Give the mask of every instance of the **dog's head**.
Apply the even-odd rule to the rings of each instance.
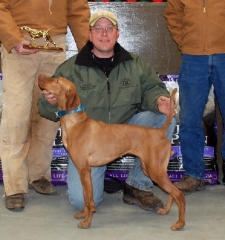
[[[78,96],[77,91],[75,86],[72,82],[67,79],[62,77],[56,78],[52,78],[44,74],[39,74],[38,79],[38,84],[41,89],[49,92],[55,96],[57,100],[59,110],[63,110],[70,111],[80,105],[80,99]]]

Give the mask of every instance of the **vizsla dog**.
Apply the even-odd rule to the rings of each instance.
[[[171,122],[174,110],[173,106],[175,97],[176,89],[172,91],[171,100],[170,113],[164,125],[158,129],[125,124],[108,124],[89,118],[85,112],[74,84],[65,78],[53,78],[40,74],[38,79],[40,88],[46,90],[54,95],[57,99],[61,126],[62,130],[62,140],[69,154],[79,173],[83,189],[84,201],[85,203],[82,211],[76,213],[74,217],[80,219],[85,218],[78,225],[79,228],[88,228],[91,224],[92,217],[96,209],[93,199],[93,193],[91,176],[90,172],[92,166],[98,166],[105,165],[114,160],[126,154],[131,154],[139,157],[141,161],[141,165],[144,173],[148,176],[169,194],[168,200],[166,206],[158,210],[158,214],[167,214],[170,210],[173,200],[177,203],[179,211],[179,220],[170,227],[174,230],[178,230],[183,228],[185,224],[185,200],[184,196],[171,182],[168,176],[167,171],[168,162],[171,155],[171,142],[166,138],[168,126]]]

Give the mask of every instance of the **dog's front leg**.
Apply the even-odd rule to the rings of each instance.
[[[83,188],[84,204],[82,211],[78,212],[73,216],[78,219],[85,218],[85,220],[80,222],[78,225],[79,228],[88,228],[91,224],[92,218],[95,211],[95,206],[93,198],[93,190],[91,176],[91,169],[89,165],[81,170],[78,170],[80,177],[81,183]]]
[[[81,211],[74,214],[74,218],[79,219],[85,219],[87,215],[87,211],[88,211],[85,203],[84,206],[82,210]]]

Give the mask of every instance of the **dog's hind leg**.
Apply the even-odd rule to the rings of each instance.
[[[177,204],[179,213],[179,217],[178,221],[174,223],[171,227],[172,230],[179,230],[183,228],[185,224],[185,199],[184,194],[179,191],[171,182],[166,172],[164,174],[160,173],[160,176],[165,176],[161,178],[162,180],[157,179],[157,181],[156,181],[159,186],[169,194],[168,196],[168,200],[166,205],[165,208],[159,209],[158,212],[160,214],[166,214],[169,212],[173,202],[173,198]]]
[[[78,225],[79,228],[88,228],[91,224],[92,218],[95,211],[95,206],[93,198],[93,190],[91,176],[91,170],[90,166],[86,166],[85,168],[81,169],[77,168],[80,176],[81,183],[83,188],[84,204],[82,211],[78,212],[73,216],[78,219],[85,218],[83,222],[82,220]]]
[[[171,228],[174,230],[178,230],[183,228],[185,224],[185,199],[184,194],[179,191],[172,183],[168,176],[167,170],[168,162],[168,161],[170,157],[171,149],[171,145],[165,140],[164,140],[156,147],[155,147],[154,151],[149,151],[149,158],[153,159],[157,159],[157,161],[151,161],[150,165],[149,162],[145,163],[145,170],[148,176],[150,176],[153,181],[155,182],[164,190],[169,194],[167,203],[165,207],[166,208],[159,209],[158,212],[160,214],[166,214],[169,212],[173,202],[173,199],[177,204],[179,213],[179,217],[178,221],[173,224]],[[156,153],[157,151],[157,156],[152,153]]]
[[[158,214],[166,214],[169,212],[173,202],[174,199],[177,204],[179,213],[179,217],[177,222],[173,223],[173,225],[171,227],[172,230],[179,230],[183,228],[185,224],[185,199],[184,194],[179,191],[171,182],[166,171],[164,170],[155,169],[155,170],[157,173],[158,174],[153,174],[151,175],[151,179],[158,184],[158,186],[168,193],[168,200],[166,205],[165,208],[161,208],[158,210]]]
[[[172,196],[169,194],[168,195],[168,199],[166,204],[164,208],[162,208],[158,209],[157,213],[163,215],[167,215],[165,214],[169,213],[170,210],[174,200]]]
[[[176,222],[171,226],[172,230],[178,230],[183,228],[185,224],[185,197],[183,193],[181,192],[173,185],[173,186],[175,189],[176,190],[169,194],[171,194],[172,195],[176,202],[178,206],[179,212],[179,220]]]

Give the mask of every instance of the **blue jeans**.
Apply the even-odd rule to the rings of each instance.
[[[79,175],[76,168],[69,158],[67,182],[68,186],[68,194],[69,200],[74,207],[79,210],[83,209],[84,204],[83,193]],[[127,183],[132,186],[146,191],[151,191],[153,184],[150,178],[146,177],[141,169],[140,162],[139,158],[136,157],[134,167],[129,171],[127,179]],[[151,127],[158,128],[163,125],[166,119],[166,115],[160,114],[156,114],[150,111],[146,111],[134,115],[127,124],[134,124],[138,125]],[[104,179],[105,175],[106,165],[101,167],[92,167],[92,170],[91,174],[92,178],[93,190],[94,201],[96,206],[100,204],[103,200]],[[172,137],[176,123],[174,118],[168,129],[167,138],[171,141]]]
[[[179,88],[180,120],[180,133],[179,131],[181,149],[183,160],[183,164],[186,174],[198,179],[204,180],[205,168],[205,163],[203,159],[204,154],[205,138],[202,126],[202,120],[205,107],[212,84],[213,85],[221,112],[224,120],[225,114],[225,54],[216,54],[208,56],[197,56],[184,54],[182,57],[182,63],[178,80]],[[223,141],[222,152],[223,157],[225,157],[225,145]]]

